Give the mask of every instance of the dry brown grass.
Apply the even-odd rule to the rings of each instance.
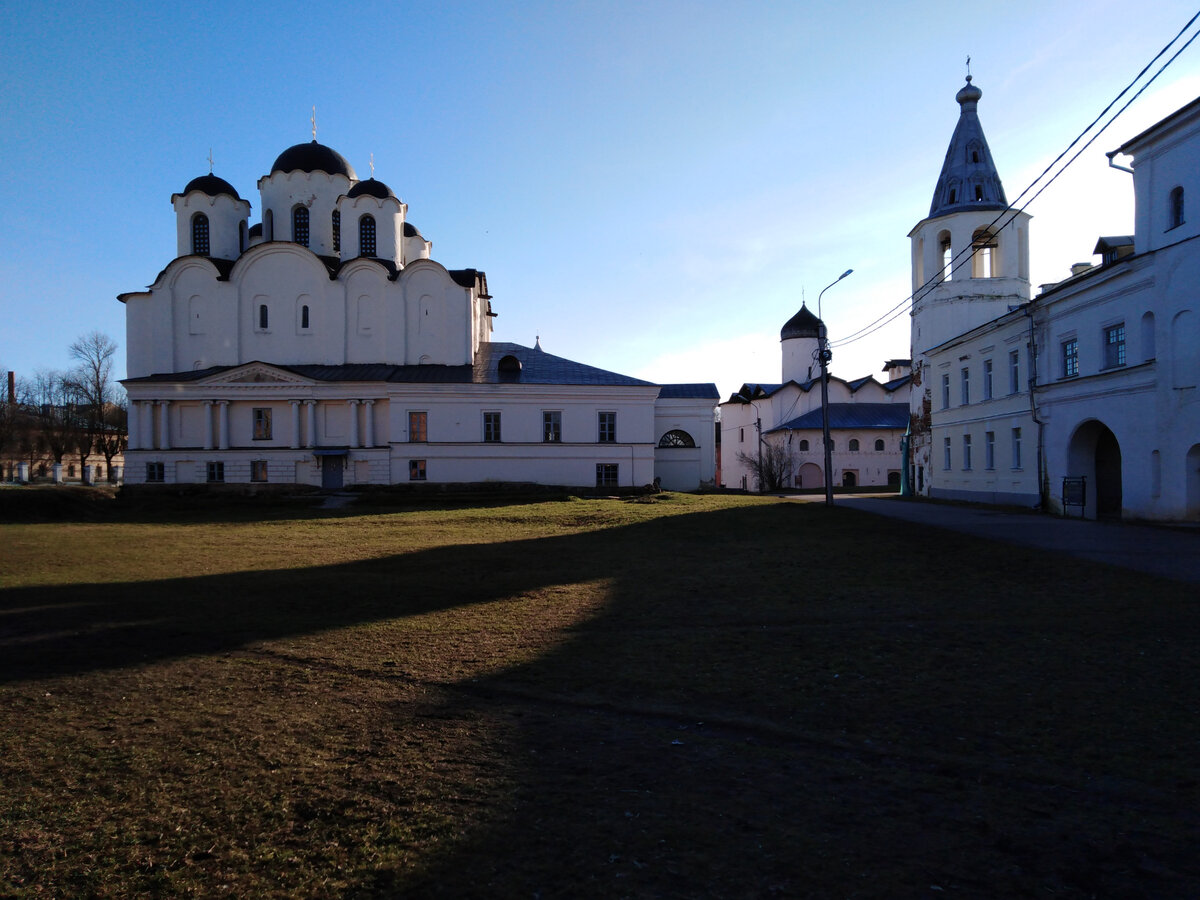
[[[0,896],[895,897],[941,891],[970,896],[1197,896],[1199,888],[1196,756],[1200,745],[1200,688],[1194,674],[1199,619],[1192,588],[833,509],[746,498],[663,496],[657,499],[549,502],[478,509],[313,512],[290,506],[192,512],[182,522],[154,512],[88,514],[87,521],[0,525]]]

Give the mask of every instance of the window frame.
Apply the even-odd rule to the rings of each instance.
[[[265,483],[269,482],[269,462],[265,459],[256,459],[250,461],[250,483]]]
[[[943,437],[943,470],[948,471],[952,470],[952,440],[950,436]]]
[[[963,460],[962,471],[972,471],[972,437],[970,433],[964,433],[962,436],[962,452]]]
[[[408,413],[408,443],[428,443],[428,412],[424,410],[410,410]]]
[[[619,463],[596,463],[596,487],[600,488],[609,487],[619,487]]]
[[[543,443],[562,443],[562,410],[542,410],[542,439]]]
[[[1121,321],[1104,327],[1102,331],[1104,351],[1105,370],[1120,368],[1127,366],[1127,335],[1125,322]]]
[[[409,481],[427,481],[427,461],[424,459],[409,459]]]
[[[482,441],[485,443],[502,443],[502,419],[500,411],[492,410],[482,411],[483,423],[483,434]]]
[[[224,465],[223,461],[208,461],[206,464],[206,483],[224,483],[225,479],[224,474]]]
[[[1078,362],[1078,337],[1071,337],[1061,341],[1061,356],[1062,366],[1061,377],[1066,378],[1076,377],[1079,373]]]
[[[161,461],[152,461],[146,463],[146,483],[165,483],[165,464]]]
[[[942,374],[942,409],[950,409],[950,374],[947,372]]]
[[[605,410],[597,412],[597,443],[616,443],[616,411]]]
[[[985,469],[988,471],[994,471],[995,467],[995,431],[985,431]]]
[[[993,360],[989,358],[984,360],[983,369],[983,400],[989,400],[993,399]]]
[[[848,442],[848,452],[859,452],[860,448],[860,444],[859,439],[855,438],[851,438]]]
[[[1011,439],[1012,469],[1017,470],[1022,469],[1022,436],[1020,427],[1013,427],[1011,431]]]
[[[252,409],[252,440],[259,441],[272,440],[272,407],[257,407]]]
[[[1009,352],[1009,394],[1012,395],[1020,393],[1020,357],[1019,350],[1013,350]]]
[[[308,208],[302,204],[299,204],[292,209],[292,241],[307,248],[310,243],[310,217]]]
[[[965,406],[970,404],[970,384],[969,367],[962,367],[961,371],[960,388],[961,405]]]
[[[193,215],[191,222],[191,233],[192,255],[211,256],[211,230],[208,216],[202,212],[198,212]]]
[[[377,225],[374,217],[369,213],[359,217],[359,257],[377,257]]]

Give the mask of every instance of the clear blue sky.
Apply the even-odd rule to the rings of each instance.
[[[494,339],[541,345],[549,352],[656,381],[715,381],[726,396],[744,380],[779,380],[778,327],[847,267],[856,273],[826,294],[823,312],[835,341],[901,301],[909,291],[909,231],[925,214],[955,120],[966,56],[982,91],[981,118],[1010,200],[1100,110],[1195,12],[1188,3],[1062,2],[849,3],[448,3],[362,2],[319,15],[296,3],[44,3],[8,15],[0,46],[0,240],[0,366],[20,372],[68,366],[68,343],[95,328],[124,343],[124,310],[115,295],[147,286],[175,253],[171,194],[213,165],[260,213],[256,184],[283,148],[310,139],[311,106],[317,106],[318,140],[340,151],[366,178],[370,156],[445,266],[486,270],[498,314]],[[1199,41],[1031,208],[1033,281],[1057,281],[1072,262],[1089,259],[1098,234],[1132,232],[1130,177],[1106,168],[1103,153],[1200,93]],[[878,372],[884,358],[908,356],[907,316],[885,331],[836,351],[833,371],[850,378]]]

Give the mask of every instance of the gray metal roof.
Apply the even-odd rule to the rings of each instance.
[[[967,75],[967,84],[955,95],[960,107],[960,116],[951,139],[933,197],[929,214],[930,218],[956,212],[975,210],[1002,210],[1008,207],[1004,191],[977,114],[977,104],[983,92],[971,83],[971,76]]]
[[[682,383],[680,384],[666,384],[660,386],[659,399],[706,399],[719,400],[720,395],[715,383]]]
[[[909,419],[909,410],[907,404],[895,403],[831,403],[829,407],[830,428],[845,430],[883,430],[906,429]],[[769,430],[768,433],[790,430],[809,430],[822,428],[822,409],[818,407],[802,415]]]

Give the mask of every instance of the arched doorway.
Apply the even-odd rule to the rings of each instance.
[[[1079,426],[1072,437],[1068,449],[1068,476],[1075,477],[1082,476],[1086,478],[1086,503],[1083,514],[1088,518],[1120,518],[1122,507],[1122,461],[1119,443],[1111,430],[1101,422],[1093,419]]]
[[[813,488],[822,487],[824,483],[821,467],[814,463],[809,462],[801,465],[796,475],[796,487],[801,488]]]
[[[1186,517],[1190,520],[1200,520],[1200,444],[1195,444],[1189,450],[1186,456]]]
[[[856,472],[852,471],[844,471],[842,479],[842,486],[847,488],[856,486],[857,482]]]

